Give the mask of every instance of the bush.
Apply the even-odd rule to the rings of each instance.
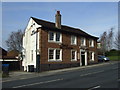
[[[110,51],[105,53],[106,56],[119,56],[120,52],[120,51],[112,50]]]

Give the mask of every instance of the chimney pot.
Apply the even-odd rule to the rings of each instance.
[[[57,14],[60,14],[60,11],[57,11]]]

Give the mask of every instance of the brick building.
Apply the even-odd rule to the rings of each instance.
[[[34,68],[34,71],[43,71],[56,69],[72,67],[82,66],[90,64],[97,63],[98,62],[97,57],[97,40],[98,38],[89,34],[85,32],[80,29],[67,26],[63,25],[61,25],[61,18],[60,11],[57,11],[56,15],[55,16],[55,23],[46,21],[32,17],[30,19],[25,31],[23,38],[23,59],[22,64],[24,71],[30,71],[30,68]]]
[[[2,68],[2,64],[9,64],[9,71],[20,70],[20,62],[17,57],[18,57],[18,51],[14,50],[9,51],[9,52],[0,47],[0,64],[1,64],[0,68],[1,66],[0,70]]]

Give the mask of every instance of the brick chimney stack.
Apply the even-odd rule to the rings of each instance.
[[[56,28],[61,29],[61,16],[60,11],[57,11],[56,15],[55,16],[55,24]]]

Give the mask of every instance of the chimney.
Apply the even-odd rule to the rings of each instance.
[[[55,16],[55,24],[56,28],[61,29],[61,18],[60,11],[57,11],[56,15]]]

